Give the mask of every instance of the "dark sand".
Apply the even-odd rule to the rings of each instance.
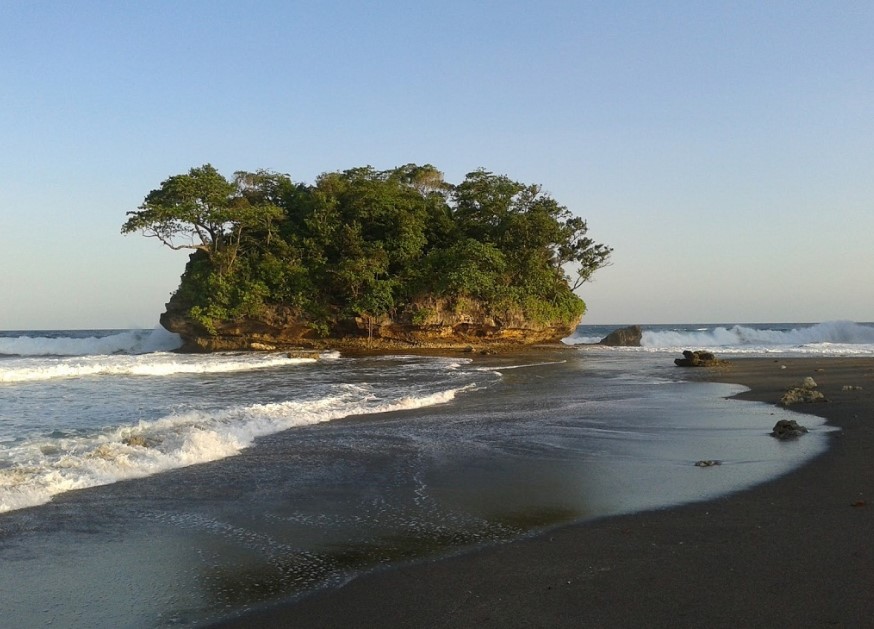
[[[836,358],[741,359],[720,370],[690,369],[688,377],[743,384],[753,389],[739,398],[775,403],[786,388],[811,375],[830,402],[792,406],[792,410],[820,415],[842,430],[832,433],[829,451],[802,468],[764,485],[714,501],[581,523],[508,544],[477,550],[460,556],[393,569],[355,579],[343,588],[253,613],[222,626],[249,627],[874,627],[874,359]],[[863,390],[842,391],[845,385],[860,386]],[[702,473],[719,473],[717,468],[702,469]]]

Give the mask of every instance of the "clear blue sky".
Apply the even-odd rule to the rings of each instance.
[[[0,1],[0,329],[153,327],[183,268],[186,257],[144,237],[119,235],[120,224],[163,179],[209,161],[228,176],[236,170],[274,169],[309,184],[322,172],[370,164],[382,170],[410,162],[433,163],[454,183],[479,166],[524,182],[538,183],[589,223],[590,236],[615,248],[614,263],[583,288],[589,323],[874,320],[874,3],[868,2],[299,2],[120,2]]]

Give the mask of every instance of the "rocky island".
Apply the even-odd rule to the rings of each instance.
[[[230,181],[208,164],[169,178],[147,195],[138,210],[129,212],[122,233],[140,232],[173,249],[193,250],[179,284],[160,320],[163,327],[182,336],[185,351],[252,350],[354,346],[385,348],[551,343],[570,335],[586,309],[574,291],[607,263],[612,249],[587,237],[587,224],[535,185],[526,185],[481,169],[468,174],[461,184],[449,184],[434,166],[410,164],[383,172],[367,167],[322,174],[313,185],[294,183],[288,175],[268,171],[238,172]]]

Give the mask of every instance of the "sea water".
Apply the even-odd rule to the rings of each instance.
[[[813,325],[644,326],[643,348],[578,348],[510,356],[412,356],[346,357],[329,351],[308,360],[277,353],[176,354],[179,339],[163,331],[0,332],[0,608],[12,626],[170,626],[202,623],[265,602],[341,583],[362,571],[510,539],[562,523],[712,498],[774,478],[824,450],[827,427],[815,417],[803,417],[812,434],[790,445],[766,437],[776,420],[794,414],[768,405],[725,399],[742,387],[684,381],[672,361],[681,349],[713,349],[720,354],[783,355],[869,355],[874,353],[874,325],[839,322]],[[581,326],[567,344],[596,341],[616,327]],[[700,459],[718,459],[723,465],[704,469],[693,466]]]

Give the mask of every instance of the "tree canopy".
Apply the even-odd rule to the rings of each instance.
[[[265,306],[288,305],[324,329],[341,317],[412,317],[422,299],[471,300],[496,310],[516,309],[530,318],[568,321],[579,318],[586,307],[573,291],[609,262],[611,249],[588,238],[587,224],[535,185],[526,185],[482,169],[469,173],[459,185],[449,184],[434,166],[410,164],[382,172],[369,166],[322,174],[312,185],[294,183],[288,175],[267,171],[239,172],[229,181],[208,164],[169,178],[148,194],[137,211],[128,212],[122,233],[141,232],[174,249],[194,249],[176,296],[188,306],[190,316],[209,330],[219,320],[257,315]]]

